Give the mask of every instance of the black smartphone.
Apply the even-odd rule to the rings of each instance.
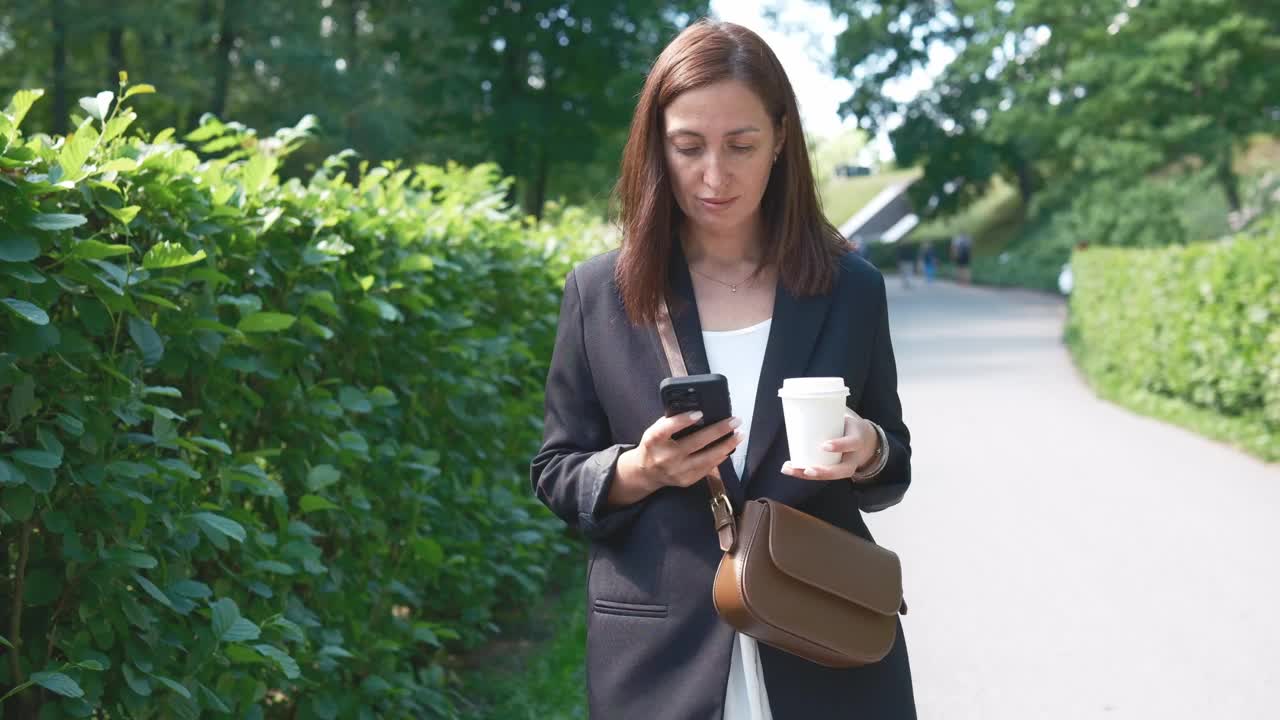
[[[660,383],[659,390],[666,416],[670,417],[678,414],[701,410],[704,415],[698,422],[673,434],[673,439],[680,439],[706,426],[728,419],[731,415],[731,401],[726,378],[719,374],[700,374],[678,377],[666,378]],[[713,442],[718,442],[733,434],[729,433]]]

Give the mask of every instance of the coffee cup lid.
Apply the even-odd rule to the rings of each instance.
[[[797,397],[838,395],[844,397],[850,395],[842,377],[797,377],[784,379],[783,387],[778,390],[779,397]]]

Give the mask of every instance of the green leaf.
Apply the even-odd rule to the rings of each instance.
[[[34,376],[28,375],[12,389],[8,404],[9,422],[16,423],[36,410],[39,404],[35,396],[35,383]]]
[[[47,231],[56,231],[74,228],[86,223],[87,219],[84,215],[59,213],[38,214],[31,221],[31,225],[39,229]]]
[[[301,509],[304,514],[316,511],[329,510],[339,510],[339,506],[324,498],[316,495],[307,494],[300,499],[299,504]]]
[[[257,192],[275,171],[276,167],[276,160],[263,154],[256,154],[248,160],[243,169],[242,179],[246,193],[251,195]]]
[[[0,270],[11,277],[18,279],[31,284],[43,284],[48,281],[46,277],[29,264],[22,263],[3,266]]]
[[[15,129],[20,125],[31,107],[44,93],[44,89],[27,89],[16,92],[5,112],[12,120],[12,124]]]
[[[108,162],[99,168],[100,172],[104,173],[115,172],[131,172],[137,169],[138,163],[134,160],[130,158],[118,158]]]
[[[106,123],[102,136],[102,142],[108,142],[122,134],[136,119],[138,115],[130,110],[118,114]]]
[[[11,262],[25,262],[33,260],[39,257],[41,250],[39,242],[30,236],[18,234],[6,228],[0,227],[0,261]]]
[[[423,254],[413,254],[403,259],[398,266],[398,270],[402,272],[423,272],[432,270],[434,267],[434,261],[430,256]]]
[[[0,635],[0,644],[12,650],[17,650],[7,639]]]
[[[238,330],[248,333],[260,333],[275,332],[287,329],[292,326],[296,319],[294,315],[271,312],[255,312],[243,318],[237,325]]]
[[[161,604],[171,609],[175,609],[170,599],[155,585],[143,576],[135,573],[133,577],[147,594]]]
[[[63,431],[75,437],[80,437],[83,433],[85,428],[83,423],[78,417],[63,413],[56,414],[56,421]]]
[[[165,298],[156,295],[144,293],[136,293],[135,297],[141,300],[155,304],[170,310],[180,311],[181,309],[177,304]]]
[[[19,485],[25,483],[26,479],[24,473],[16,467],[3,459],[0,459],[0,486],[13,485]]]
[[[151,678],[160,683],[184,698],[190,700],[191,696],[190,692],[186,687],[174,680],[164,676],[152,674]]]
[[[142,353],[144,363],[149,366],[157,364],[163,356],[164,346],[162,339],[151,324],[145,320],[131,315],[127,320],[129,334]]]
[[[135,693],[143,697],[150,697],[152,690],[149,679],[146,675],[139,671],[136,671],[130,663],[123,663],[121,666],[126,682],[131,690]]]
[[[84,97],[79,100],[79,105],[91,116],[95,119],[102,121],[106,118],[110,111],[111,104],[115,96],[111,91],[103,91],[92,97]]]
[[[330,486],[336,483],[340,480],[340,472],[333,465],[322,464],[314,467],[309,471],[307,481],[307,487],[314,492]]]
[[[62,172],[63,179],[73,181],[80,178],[80,174],[84,164],[88,158],[99,138],[97,130],[93,126],[88,125],[75,132],[63,146],[58,156],[58,164]]]
[[[104,243],[96,240],[86,239],[73,246],[67,257],[78,259],[103,259],[116,256],[129,254],[133,252],[133,248],[128,245]]]
[[[46,451],[26,449],[14,450],[12,454],[13,459],[30,466],[48,469],[56,469],[62,465],[62,458],[56,454]]]
[[[31,489],[25,486],[5,488],[0,495],[1,500],[0,507],[16,521],[22,522],[28,520],[32,516],[35,504],[35,494]]]
[[[215,638],[221,640],[233,625],[241,616],[236,604],[231,598],[220,598],[211,605],[212,623],[212,628]]]
[[[127,99],[135,95],[142,94],[151,94],[156,92],[156,90],[152,85],[143,83],[128,87],[124,94],[123,98]]]
[[[272,659],[284,673],[287,679],[297,679],[300,675],[300,669],[296,661],[284,651],[274,646],[265,644],[260,644],[252,646],[263,655]]]
[[[169,592],[182,597],[192,599],[204,599],[211,596],[212,592],[209,586],[201,582],[190,580],[179,580],[168,587]]]
[[[372,411],[372,406],[365,394],[357,388],[350,386],[343,386],[339,391],[339,401],[342,406],[349,411],[357,413],[367,413]]]
[[[198,687],[203,705],[219,713],[226,714],[230,714],[232,710],[214,691],[201,683],[197,682]]]
[[[313,307],[330,316],[336,319],[340,319],[340,312],[337,304],[331,292],[326,291],[313,291],[308,294],[304,303],[306,306]]]
[[[37,672],[30,675],[31,681],[44,688],[64,697],[76,698],[84,696],[84,692],[81,688],[71,677],[59,672]]]
[[[180,244],[163,241],[151,247],[143,258],[143,267],[147,269],[160,269],[178,267],[197,262],[208,257],[203,249],[193,254]]]
[[[119,562],[127,566],[142,569],[152,569],[158,566],[158,562],[154,557],[145,553],[116,547],[105,552],[109,559]]]
[[[374,406],[380,407],[395,406],[398,401],[393,391],[384,386],[377,386],[370,391],[369,397]]]
[[[282,562],[271,560],[264,560],[254,563],[254,566],[260,570],[267,572],[284,575],[292,575],[296,574],[296,570],[291,566]]]
[[[179,389],[171,386],[147,386],[143,388],[142,394],[145,396],[156,395],[178,399],[182,399],[182,394]]]
[[[87,659],[75,663],[75,667],[88,670],[95,672],[101,672],[107,669],[107,665],[96,659]]]
[[[218,439],[203,437],[191,437],[190,441],[199,446],[217,450],[224,454],[229,455],[233,454],[230,448],[225,442]]]
[[[252,622],[242,617],[233,621],[219,639],[224,642],[243,642],[255,640],[259,638],[261,634],[260,628]]]
[[[36,325],[43,326],[49,324],[49,318],[45,311],[37,306],[31,303],[13,298],[0,299],[0,304],[2,304],[19,317],[26,321]]]
[[[200,512],[193,516],[206,532],[214,532],[238,542],[244,542],[246,538],[246,532],[243,526],[234,520],[209,512]]]
[[[140,206],[129,206],[118,209],[103,205],[102,208],[124,225],[129,225],[136,216],[140,210]]]

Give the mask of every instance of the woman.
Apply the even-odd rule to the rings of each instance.
[[[715,614],[710,588],[721,553],[708,510],[706,475],[718,471],[736,509],[752,498],[771,497],[869,539],[861,514],[897,504],[909,484],[909,432],[901,420],[883,277],[853,252],[820,212],[793,91],[777,59],[759,37],[738,25],[701,21],[681,33],[658,58],[641,93],[624,154],[618,188],[623,247],[579,264],[567,279],[547,388],[544,445],[532,462],[531,477],[539,499],[589,539],[587,684],[591,717],[609,720],[915,718],[910,672],[900,625],[894,649],[881,663],[854,669],[828,669],[737,634]],[[844,436],[831,442],[842,462],[830,467],[791,467],[777,391],[784,377],[842,376],[851,390]],[[697,421],[688,414],[664,418],[657,385],[670,374],[654,323],[664,294],[689,374],[719,372],[729,379],[735,417],[673,442],[671,434]],[[878,475],[853,481],[854,472],[878,465],[877,449],[888,455]]]

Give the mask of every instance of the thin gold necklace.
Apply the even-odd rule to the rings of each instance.
[[[748,282],[754,275],[754,273],[746,279],[737,283],[728,283],[713,277],[690,266],[690,269],[694,272],[712,281],[730,288],[731,292],[736,293],[738,288]]]

